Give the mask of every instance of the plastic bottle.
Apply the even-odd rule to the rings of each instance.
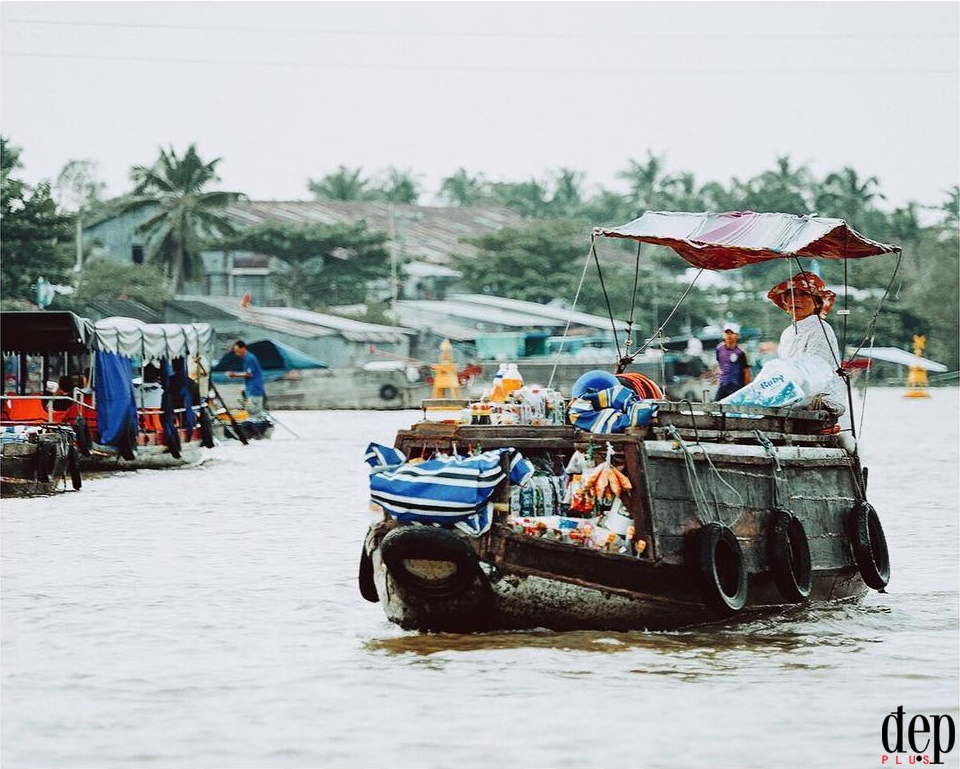
[[[504,386],[504,379],[507,368],[506,363],[501,363],[494,377],[492,390],[490,398],[492,402],[504,402],[506,393]]]
[[[504,392],[508,394],[523,387],[523,378],[518,369],[517,364],[511,363],[507,365],[506,370],[503,376],[503,386]]]

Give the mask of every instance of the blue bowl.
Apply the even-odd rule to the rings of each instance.
[[[594,393],[617,386],[621,384],[614,374],[603,370],[592,370],[585,373],[578,378],[574,384],[571,391],[571,396],[575,398],[580,397],[586,393]]]

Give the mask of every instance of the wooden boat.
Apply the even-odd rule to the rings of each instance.
[[[215,424],[204,397],[206,382],[199,371],[190,371],[190,363],[208,354],[213,332],[208,324],[145,324],[131,318],[110,318],[93,323],[70,312],[3,312],[2,323],[5,381],[2,426],[24,428],[45,425],[51,435],[60,434],[62,425],[73,430],[72,444],[83,471],[172,467],[199,462],[215,444]],[[68,456],[57,464],[59,476],[74,461]],[[62,386],[57,394],[50,394],[48,385],[59,378]],[[145,374],[152,369],[155,381],[145,381]],[[28,451],[22,446],[7,451]]]
[[[52,494],[67,489],[68,481],[73,490],[82,489],[82,478],[78,452],[74,444],[74,431],[70,425],[5,425],[0,430],[0,492],[4,496],[27,496]]]
[[[275,426],[275,419],[265,410],[255,417],[249,415],[245,409],[228,409],[224,407],[215,411],[219,428],[225,438],[235,439],[256,440],[268,439],[272,437]]]
[[[151,324],[124,317],[112,317],[95,322],[92,340],[94,355],[90,376],[92,388],[84,413],[91,431],[90,451],[80,459],[83,469],[100,470],[163,468],[195,464],[204,460],[207,451],[216,445],[215,422],[206,399],[206,360],[209,355],[213,336],[212,328],[206,323],[177,324],[169,323]]]
[[[824,410],[663,401],[634,374],[632,409],[645,408],[649,418],[614,434],[564,424],[461,424],[458,420],[428,421],[431,404],[425,402],[424,419],[398,433],[393,448],[370,445],[371,497],[382,512],[364,537],[358,583],[364,599],[381,603],[387,618],[406,629],[461,632],[542,627],[556,629],[671,629],[778,611],[803,603],[858,598],[869,589],[883,590],[890,579],[889,555],[879,516],[867,499],[867,471],[841,443],[832,414]],[[898,253],[899,248],[869,241],[840,220],[737,212],[725,214],[648,214],[621,228],[594,231],[591,252],[601,236],[669,246],[693,266],[726,269],[772,258],[846,258]],[[455,509],[450,488],[475,483],[474,505]],[[531,463],[534,474],[515,473],[521,462]],[[493,463],[468,473],[487,457]]]
[[[89,444],[83,440],[90,436],[72,385],[80,384],[83,368],[87,366],[92,327],[89,321],[69,312],[3,312],[0,321],[4,362],[4,394],[0,403],[0,426],[2,493],[6,495],[48,494],[66,489],[69,483],[74,490],[81,489],[80,451]],[[51,395],[49,383],[55,378],[68,390]]]

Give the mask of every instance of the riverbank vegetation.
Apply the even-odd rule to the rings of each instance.
[[[958,241],[958,186],[944,191],[942,201],[887,206],[881,180],[846,166],[819,177],[786,156],[775,158],[771,168],[748,179],[700,180],[691,172],[669,172],[664,157],[649,152],[643,160],[630,160],[618,174],[621,190],[588,186],[583,172],[562,167],[542,179],[497,182],[459,168],[441,181],[434,197],[445,206],[503,206],[523,216],[525,225],[471,240],[479,255],[452,254],[452,265],[463,274],[458,290],[540,301],[577,301],[580,311],[633,319],[640,337],[657,333],[694,274],[671,252],[655,247],[636,252],[635,244],[603,242],[604,273],[587,264],[590,227],[623,224],[646,210],[718,211],[737,210],[775,211],[842,218],[870,239],[902,245],[901,264],[894,256],[846,262],[822,261],[817,267],[829,285],[851,285],[850,295],[838,299],[833,324],[848,344],[870,343],[907,348],[914,333],[927,335],[927,356],[959,368],[960,248]],[[57,181],[30,186],[18,178],[21,150],[2,138],[2,274],[4,307],[36,301],[37,280],[75,286],[74,300],[134,295],[149,304],[158,305],[198,270],[201,250],[216,248],[251,249],[279,260],[287,269],[276,278],[295,305],[318,310],[362,300],[366,283],[390,276],[388,236],[363,227],[264,225],[237,233],[221,214],[223,206],[244,194],[217,190],[216,160],[204,162],[192,144],[182,156],[165,149],[152,165],[133,168],[131,193],[111,201],[100,201],[94,162],[70,161]],[[787,318],[763,298],[768,288],[799,268],[777,262],[699,279],[681,309],[662,330],[664,336],[680,335],[729,318],[760,330],[763,338],[775,339]],[[137,210],[154,212],[144,226],[147,268],[86,265],[82,275],[73,271],[77,225],[106,214]],[[340,201],[379,201],[419,205],[426,193],[416,173],[392,168],[373,176],[342,165],[332,172],[307,181],[305,198]],[[69,308],[71,297],[55,297],[54,303]],[[884,313],[875,316],[876,304],[884,297]]]

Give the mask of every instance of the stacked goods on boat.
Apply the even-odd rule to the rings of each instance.
[[[827,412],[704,404],[700,409],[637,396],[649,383],[625,382],[602,372],[591,372],[592,380],[568,401],[569,424],[465,424],[460,420],[422,421],[398,433],[394,447],[369,446],[371,500],[382,515],[369,529],[361,556],[360,589],[365,599],[382,602],[387,618],[408,629],[463,631],[520,628],[670,629],[817,600],[856,597],[869,588],[882,589],[889,579],[889,560],[878,516],[865,498],[865,473],[824,426],[831,420]]]

